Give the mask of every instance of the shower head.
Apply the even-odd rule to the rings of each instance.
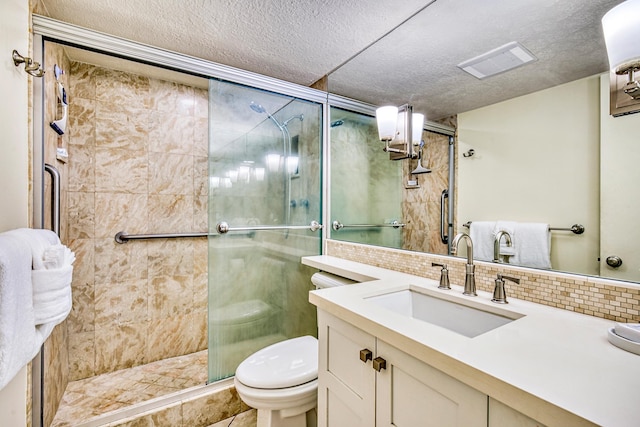
[[[287,126],[290,121],[294,119],[298,119],[301,121],[305,120],[304,119],[304,115],[302,114],[298,115],[296,115],[291,117],[283,122],[282,125],[283,126]]]
[[[250,104],[250,108],[254,111],[258,113],[266,113],[266,111],[264,107],[262,105],[258,104],[257,104],[252,101]]]
[[[422,166],[421,162],[422,158],[422,153],[424,145],[424,141],[421,141],[419,145],[419,154],[417,167],[410,173],[413,175],[428,173],[432,173],[431,169],[426,168]]]
[[[417,167],[410,173],[413,175],[428,173],[432,172],[430,169],[426,168],[424,168],[421,164],[421,159],[418,159],[418,163]]]

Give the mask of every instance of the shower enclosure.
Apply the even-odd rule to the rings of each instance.
[[[315,309],[307,302],[313,270],[300,264],[300,257],[320,254],[323,231],[314,221],[321,221],[322,126],[325,97],[312,90],[211,65],[178,56],[181,72],[134,61],[35,37],[35,47],[42,46],[42,62],[48,71],[58,65],[65,74],[47,73],[33,92],[41,94],[42,114],[36,134],[44,139],[34,147],[34,171],[42,170],[44,163],[54,164],[61,174],[61,238],[76,254],[73,287],[73,309],[67,321],[58,327],[42,351],[42,377],[34,378],[34,426],[91,425],[142,409],[148,400],[166,399],[168,409],[180,401],[183,389],[212,389],[205,385],[233,375],[240,360],[266,345],[295,336],[316,335]],[[34,205],[44,212],[42,227],[51,226],[45,207],[50,205],[48,176],[41,183],[36,172]],[[56,103],[59,85],[66,90],[69,122],[62,136],[48,125],[61,117]],[[62,39],[71,38],[74,46],[90,39],[99,44],[105,37],[73,28],[73,37],[63,31]],[[203,396],[193,414],[203,414],[209,402]],[[36,31],[48,31],[46,19],[36,20]],[[226,79],[206,78],[201,75],[223,74]],[[157,61],[166,60],[166,53],[160,53]],[[149,49],[132,44],[129,49]],[[155,52],[143,51],[147,58]],[[251,83],[232,83],[234,79]]]
[[[270,344],[292,337],[317,334],[315,311],[308,301],[308,291],[312,289],[310,278],[313,270],[300,264],[300,256],[321,253],[321,233],[309,225],[321,218],[321,139],[322,105],[237,84],[211,79],[209,87],[210,113],[209,177],[209,325],[208,329],[209,367],[209,380],[213,381],[233,375],[236,367],[246,356]]]

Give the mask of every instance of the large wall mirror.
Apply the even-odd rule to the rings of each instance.
[[[632,137],[640,125],[640,114],[612,117],[609,113],[609,68],[600,21],[603,15],[622,0],[579,1],[527,0],[515,2],[489,0],[480,8],[471,0],[430,1],[416,7],[416,14],[328,76],[329,92],[377,106],[411,104],[415,110],[426,114],[428,121],[444,123],[457,129],[453,162],[455,182],[454,232],[470,232],[464,225],[469,221],[505,220],[549,223],[553,228],[569,228],[576,223],[586,227],[583,235],[561,230],[551,232],[551,263],[554,270],[640,282],[640,232],[634,223],[640,215],[640,197],[633,187],[639,180],[640,145]],[[356,229],[331,233],[333,238],[441,254],[447,252],[447,246],[439,241],[440,193],[448,185],[447,138],[432,132],[424,132],[426,165],[433,172],[416,176],[420,190],[407,189],[416,160],[390,161],[377,137],[375,121],[366,115],[331,109],[332,164],[331,181],[331,218],[343,218],[352,224],[386,225],[397,219],[407,225],[403,228]],[[466,73],[457,65],[515,40],[536,58],[515,69],[481,79]],[[622,264],[616,267],[606,261],[621,258]],[[354,144],[366,142],[366,147],[351,147],[349,140]],[[368,199],[354,202],[356,195]],[[347,170],[357,174],[349,179]],[[371,218],[371,211],[381,214]]]

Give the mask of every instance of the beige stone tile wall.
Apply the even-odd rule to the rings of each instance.
[[[410,175],[417,165],[417,160],[403,160],[403,168],[405,180],[409,177],[418,180],[419,188],[403,188],[402,213],[406,225],[403,229],[403,249],[420,251],[444,255],[447,251],[447,245],[442,243],[440,237],[440,208],[442,191],[448,188],[449,176],[449,168],[448,137],[430,132],[423,132],[424,144],[422,166],[432,170],[429,174]]]
[[[510,267],[483,262],[476,262],[476,288],[493,293],[495,277],[499,273],[521,279],[519,286],[507,281],[507,295],[512,297],[567,310],[615,321],[640,323],[640,287],[631,283],[578,275],[517,267]],[[440,276],[440,268],[431,266],[431,262],[448,264],[450,283],[464,285],[466,259],[440,256],[436,255],[328,240],[326,254],[375,266],[437,280]]]
[[[73,62],[69,71],[70,110],[68,231],[69,243],[77,258],[73,284],[73,309],[68,321],[70,379],[74,380],[206,349],[207,239],[139,241],[117,244],[113,238],[120,230],[133,234],[207,231],[207,162],[208,102],[206,90],[81,63]]]
[[[70,67],[70,62],[61,46],[50,43],[46,43],[45,47],[43,68],[45,68],[44,83],[45,98],[44,115],[44,161],[57,169],[60,175],[60,221],[60,236],[62,243],[68,244],[68,230],[67,209],[69,174],[68,163],[58,160],[56,154],[56,148],[68,148],[69,133],[60,136],[49,126],[50,122],[61,118],[61,112],[58,108],[58,91],[53,70],[55,64],[68,71]],[[44,390],[43,413],[45,425],[49,425],[53,419],[69,379],[67,341],[67,322],[63,322],[55,328],[50,336],[44,344],[43,358],[44,364],[43,378]],[[44,227],[52,230],[52,218],[49,210],[52,205],[52,183],[49,173],[44,173]],[[68,75],[64,74],[60,77],[60,81],[68,91],[69,82]]]

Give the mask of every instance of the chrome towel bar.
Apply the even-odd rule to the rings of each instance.
[[[570,231],[574,233],[575,234],[582,234],[585,232],[585,228],[583,225],[579,224],[575,224],[570,227],[565,228],[557,227],[549,227],[550,232],[551,231]],[[469,228],[472,222],[473,221],[469,221],[462,225],[468,228]]]
[[[248,232],[270,230],[281,230],[304,229],[308,229],[314,232],[324,227],[316,221],[312,221],[309,225],[303,226],[260,226],[238,227],[230,227],[229,224],[223,221],[216,225],[216,229],[218,233],[199,232],[185,233],[169,233],[147,234],[129,234],[124,231],[118,232],[115,236],[115,242],[122,244],[132,240],[148,240],[155,239],[178,238],[195,238],[213,236],[213,237],[230,232],[241,231]]]
[[[340,222],[336,220],[332,223],[333,230],[338,231],[344,228],[372,228],[387,227],[400,228],[405,227],[405,224],[394,221],[388,224],[349,224],[345,225]]]

